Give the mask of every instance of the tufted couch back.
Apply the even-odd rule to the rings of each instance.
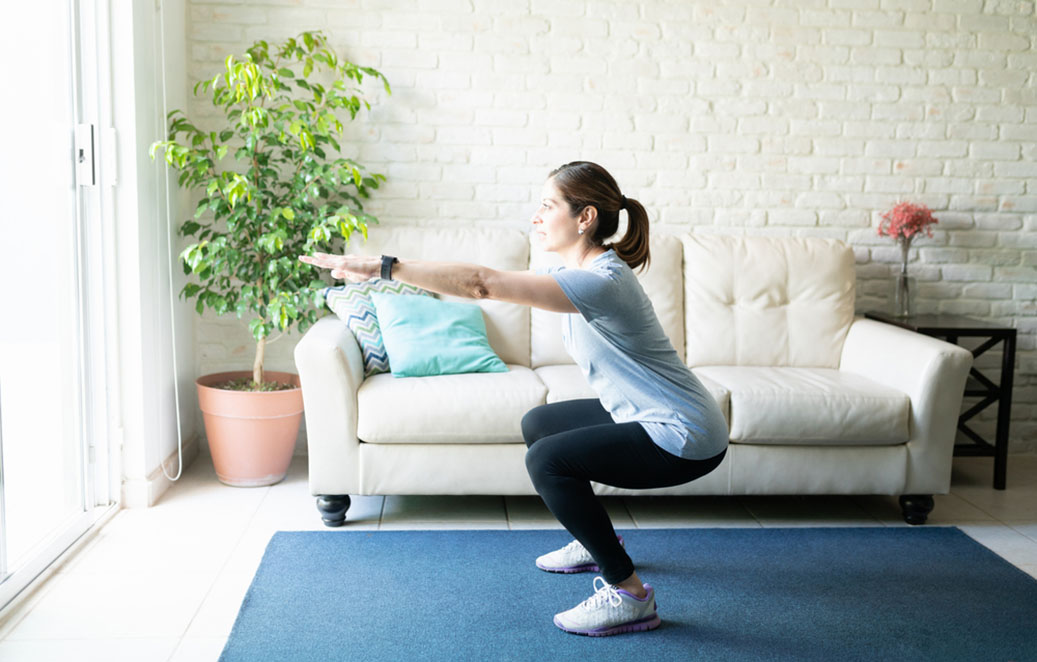
[[[816,238],[778,238],[685,234],[679,237],[656,233],[651,240],[652,265],[637,275],[674,347],[689,366],[773,366],[838,368],[843,343],[854,316],[855,271],[853,250],[840,241]],[[365,254],[389,253],[416,259],[475,262],[496,268],[520,270],[561,264],[558,256],[541,251],[526,233],[508,229],[482,228],[422,228],[402,226],[377,227],[367,242],[350,243],[349,251]],[[507,303],[480,300],[491,346],[506,363],[535,368],[572,363],[561,342],[561,315]]]
[[[855,315],[855,257],[849,246],[836,240],[816,238],[785,238],[685,235],[682,239],[684,250],[684,296],[686,336],[686,362],[693,367],[710,365],[838,368],[844,340]]]

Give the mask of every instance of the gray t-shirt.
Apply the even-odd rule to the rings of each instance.
[[[605,408],[617,423],[636,421],[642,425],[655,443],[666,451],[687,459],[705,459],[715,456],[728,446],[728,428],[722,413],[712,396],[682,361],[660,325],[651,303],[633,272],[613,250],[596,257],[586,269],[549,268],[545,272],[552,275],[580,314],[563,315],[563,337],[566,349],[580,367]]]

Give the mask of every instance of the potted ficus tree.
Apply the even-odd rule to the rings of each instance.
[[[182,223],[178,233],[195,240],[179,254],[185,273],[190,276],[180,295],[196,299],[196,310],[245,318],[257,348],[251,371],[205,375],[197,380],[200,405],[216,471],[221,482],[238,486],[268,485],[283,479],[292,455],[302,415],[302,399],[297,374],[263,371],[266,346],[297,327],[303,332],[316,321],[323,302],[321,291],[326,285],[314,268],[299,261],[299,254],[340,250],[355,231],[367,236],[368,224],[378,220],[363,211],[362,201],[385,180],[344,155],[337,138],[343,133],[345,117],[353,121],[362,108],[371,108],[360,89],[365,76],[379,80],[387,93],[391,92],[384,75],[372,68],[358,66],[335,55],[322,32],[305,32],[276,46],[257,40],[242,57],[227,56],[224,70],[194,86],[194,95],[205,97],[217,111],[218,122],[194,122],[178,109],[169,113],[169,138],[151,145],[152,159],[160,149],[167,164],[179,171],[178,184],[200,196],[193,218]]]

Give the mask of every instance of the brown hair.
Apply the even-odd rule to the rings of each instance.
[[[617,255],[633,269],[647,267],[650,261],[649,238],[649,221],[646,209],[636,200],[623,196],[614,178],[601,166],[591,162],[577,161],[562,165],[554,170],[549,175],[569,206],[573,215],[577,215],[588,207],[594,207],[597,211],[598,222],[592,240],[599,245],[604,245],[604,241],[614,235],[618,229],[620,211],[626,209],[628,216],[628,227],[622,239],[607,246],[615,251]]]

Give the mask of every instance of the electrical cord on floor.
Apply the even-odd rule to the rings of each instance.
[[[161,458],[160,465],[164,476],[169,480],[175,482],[181,477],[183,469],[183,442],[180,415],[179,381],[176,344],[175,296],[173,290],[173,237],[171,225],[172,210],[171,206],[169,166],[165,165],[164,173],[166,224],[165,223],[167,241],[166,260],[168,281],[173,380],[177,437],[177,448],[178,468],[175,476],[170,476],[166,469],[165,460]],[[165,131],[165,119],[168,113],[165,47],[164,3],[156,3],[156,8],[159,31],[158,41],[161,69],[162,97],[162,130]]]

